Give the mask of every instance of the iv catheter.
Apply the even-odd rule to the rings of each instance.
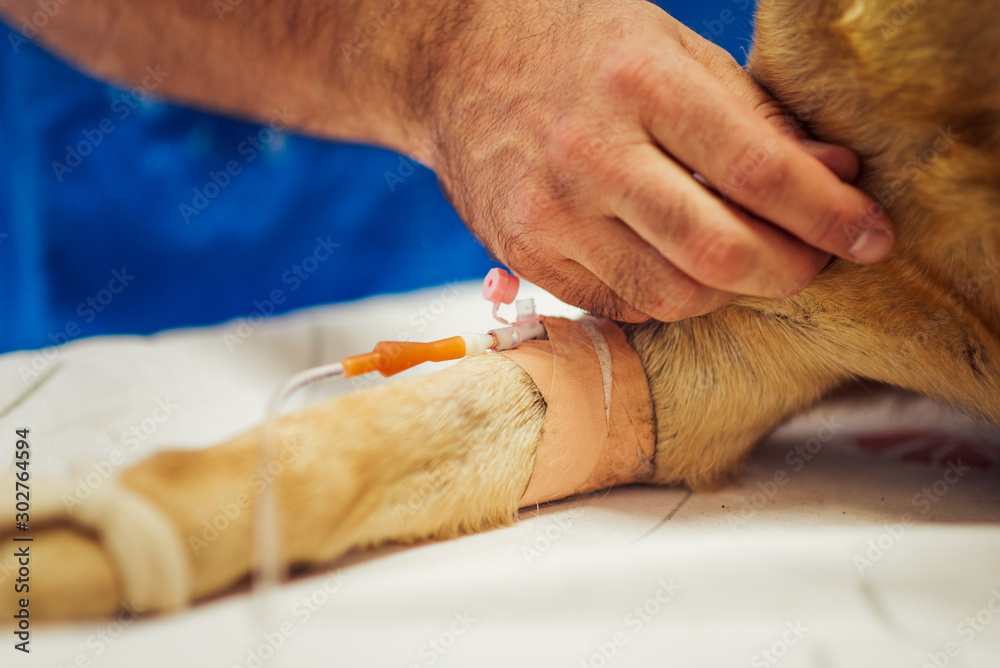
[[[496,267],[488,273],[483,284],[483,297],[493,303],[493,317],[504,326],[481,333],[464,334],[426,343],[394,341],[381,341],[369,352],[344,358],[338,362],[319,366],[297,373],[284,382],[270,401],[259,450],[259,466],[266,469],[275,451],[276,423],[280,410],[291,396],[303,388],[327,380],[353,377],[375,371],[387,377],[428,361],[446,361],[512,349],[526,341],[545,336],[543,318],[536,313],[533,299],[516,300],[516,317],[512,323],[498,315],[499,305],[514,303],[519,287],[519,278]],[[278,522],[272,485],[264,485],[257,503],[255,535],[258,591],[265,596],[280,580],[280,566],[274,538],[277,534]],[[257,611],[258,623],[266,629],[267,606],[263,597]]]
[[[491,270],[484,281],[483,297],[493,303],[493,317],[506,326],[483,333],[468,333],[431,342],[382,341],[370,352],[348,357],[338,362],[311,368],[292,376],[282,386],[272,401],[272,410],[297,391],[316,382],[338,378],[349,378],[376,371],[386,378],[427,361],[448,361],[516,348],[522,342],[541,337],[544,333],[543,318],[535,313],[534,299],[517,300],[515,320],[512,324],[498,315],[499,305],[513,303],[519,288],[519,278],[499,268]]]

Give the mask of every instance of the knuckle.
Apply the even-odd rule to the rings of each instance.
[[[660,299],[655,306],[650,308],[649,313],[658,320],[664,322],[677,322],[696,315],[686,303],[681,303],[675,302],[673,296]]]
[[[549,125],[545,131],[545,138],[548,162],[561,168],[577,172],[583,172],[596,163],[598,159],[614,145],[611,139],[612,128],[605,122],[599,122],[576,115],[570,115],[559,119]]]
[[[884,211],[879,204],[874,204],[867,209],[854,208],[839,203],[821,208],[822,212],[818,219],[816,230],[816,237],[826,250],[851,248],[862,233],[873,227],[873,213]]]
[[[707,66],[728,89],[733,92],[750,107],[756,109],[769,99],[767,95],[753,78],[727,51],[720,49],[721,53],[713,52],[707,62]]]
[[[776,272],[766,277],[760,277],[760,285],[759,296],[780,299],[792,297],[803,291],[812,281],[816,274],[807,264],[789,261],[788,265],[781,273]]]
[[[606,90],[616,99],[659,99],[666,87],[675,87],[684,81],[692,61],[691,57],[680,49],[649,48],[645,46],[625,43],[607,52],[596,67],[596,76]]]
[[[776,298],[788,298],[799,294],[811,283],[815,275],[811,274],[795,276],[783,282],[782,290],[777,291]]]
[[[524,222],[538,219],[543,213],[550,198],[538,184],[523,184],[510,190],[506,202],[508,216],[514,220]]]
[[[646,214],[645,210],[650,202],[649,196],[645,194],[645,189],[642,179],[638,178],[623,160],[613,160],[608,162],[602,179],[609,195],[617,202],[628,205],[629,209],[637,210],[641,215]]]
[[[793,274],[786,283],[784,293],[778,296],[784,298],[791,297],[800,293],[810,285],[822,269],[826,263],[828,256],[824,254],[814,254],[818,257],[815,261],[811,260],[800,263]]]
[[[628,212],[627,218],[622,221],[634,230],[644,229],[640,236],[646,236],[648,242],[662,252],[668,247],[684,245],[698,229],[698,223],[704,217],[703,205],[697,198],[677,193],[673,190],[673,184],[659,184],[640,178],[623,168],[615,177],[607,179],[612,201],[612,208],[617,212]]]
[[[615,139],[613,129],[607,124],[591,122],[576,118],[566,118],[555,122],[546,132],[544,153],[545,167],[545,190],[555,199],[579,202],[596,196],[597,192],[605,190],[609,181],[628,182],[621,175],[628,170],[621,155],[626,151]]]
[[[596,69],[595,73],[600,81],[614,88],[620,87],[626,90],[634,90],[636,86],[643,85],[655,75],[659,64],[650,52],[620,42],[616,42],[603,51],[596,61]]]
[[[594,134],[589,124],[581,119],[572,116],[558,119],[549,126],[545,133],[546,138],[547,156],[550,163],[561,169],[569,168],[579,161],[579,156],[583,147],[588,145]]]
[[[708,66],[710,70],[717,73],[725,69],[743,69],[728,51],[709,39],[688,31],[680,31],[677,36],[680,43],[684,50],[696,60]]]
[[[667,294],[660,297],[655,304],[650,306],[650,314],[663,322],[676,322],[705,313],[703,294],[704,288],[690,280],[684,280],[676,283],[672,286]]]
[[[634,138],[624,137],[621,132],[616,133],[607,127],[598,140],[594,142],[596,150],[591,151],[589,155],[593,158],[596,175],[603,181],[609,182],[613,185],[630,185],[636,181],[636,157],[635,148],[639,145]],[[647,141],[645,135],[640,139],[643,143]]]
[[[725,194],[736,199],[755,201],[778,199],[786,189],[792,177],[791,166],[786,156],[780,151],[777,141],[770,137],[763,140],[756,141],[742,148],[737,154],[729,169],[727,181],[721,188]]]
[[[743,279],[754,267],[754,253],[738,235],[729,233],[717,232],[706,236],[702,242],[695,245],[691,251],[690,276],[702,284],[724,289],[741,283]]]
[[[814,208],[815,213],[808,223],[806,227],[800,235],[805,242],[825,250],[835,251],[839,249],[847,249],[853,244],[852,239],[857,237],[853,231],[857,226],[857,217],[841,207],[822,207],[818,206]]]

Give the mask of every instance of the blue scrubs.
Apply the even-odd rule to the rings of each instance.
[[[150,67],[144,89],[122,90],[96,81],[56,59],[0,22],[0,310],[0,352],[51,345],[86,336],[110,333],[147,333],[174,327],[212,323],[257,312],[281,312],[305,306],[483,276],[493,263],[440,195],[433,173],[390,151],[307,138],[284,132],[278,117],[271,127],[240,122],[159,102],[154,98],[157,85],[171,73]],[[727,48],[742,62],[749,42],[752,0],[708,0],[657,3],[700,33]]]

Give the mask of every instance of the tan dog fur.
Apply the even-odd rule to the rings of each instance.
[[[851,147],[862,157],[861,187],[883,203],[897,225],[899,243],[890,259],[871,267],[836,261],[802,294],[786,300],[740,299],[715,314],[674,324],[650,323],[626,327],[650,380],[658,431],[653,483],[707,488],[725,483],[764,433],[850,378],[868,378],[927,394],[1000,424],[1000,299],[997,282],[1000,266],[1000,75],[994,66],[1000,45],[1000,23],[991,5],[970,0],[921,4],[909,15],[888,0],[765,0],[760,9],[751,72],[819,138]],[[285,418],[281,435],[293,443],[294,456],[274,485],[282,518],[280,544],[284,564],[322,565],[356,547],[448,537],[510,524],[531,475],[546,405],[528,377],[513,363],[497,355],[468,360],[439,374],[379,387]],[[195,536],[221,505],[247,492],[257,461],[258,430],[204,451],[158,454],[122,474],[120,483],[150,500],[171,519],[180,537]],[[123,604],[113,565],[94,537],[67,527],[54,527],[35,538],[32,615],[51,618],[111,614]],[[223,591],[247,577],[251,569],[252,513],[246,512],[213,542],[190,556],[195,600]],[[5,596],[0,608],[6,616],[12,602]],[[755,169],[775,168],[765,158]]]

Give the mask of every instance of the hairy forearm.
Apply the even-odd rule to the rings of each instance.
[[[36,0],[0,0],[0,12],[11,25],[95,76],[130,85],[142,85],[150,69],[160,72],[155,93],[191,105],[265,122],[278,116],[297,130],[323,137],[373,143],[423,157],[428,143],[436,62],[431,45],[459,21],[463,3],[448,1],[416,2],[409,0],[159,0],[150,3],[131,0],[51,0],[40,5]]]

